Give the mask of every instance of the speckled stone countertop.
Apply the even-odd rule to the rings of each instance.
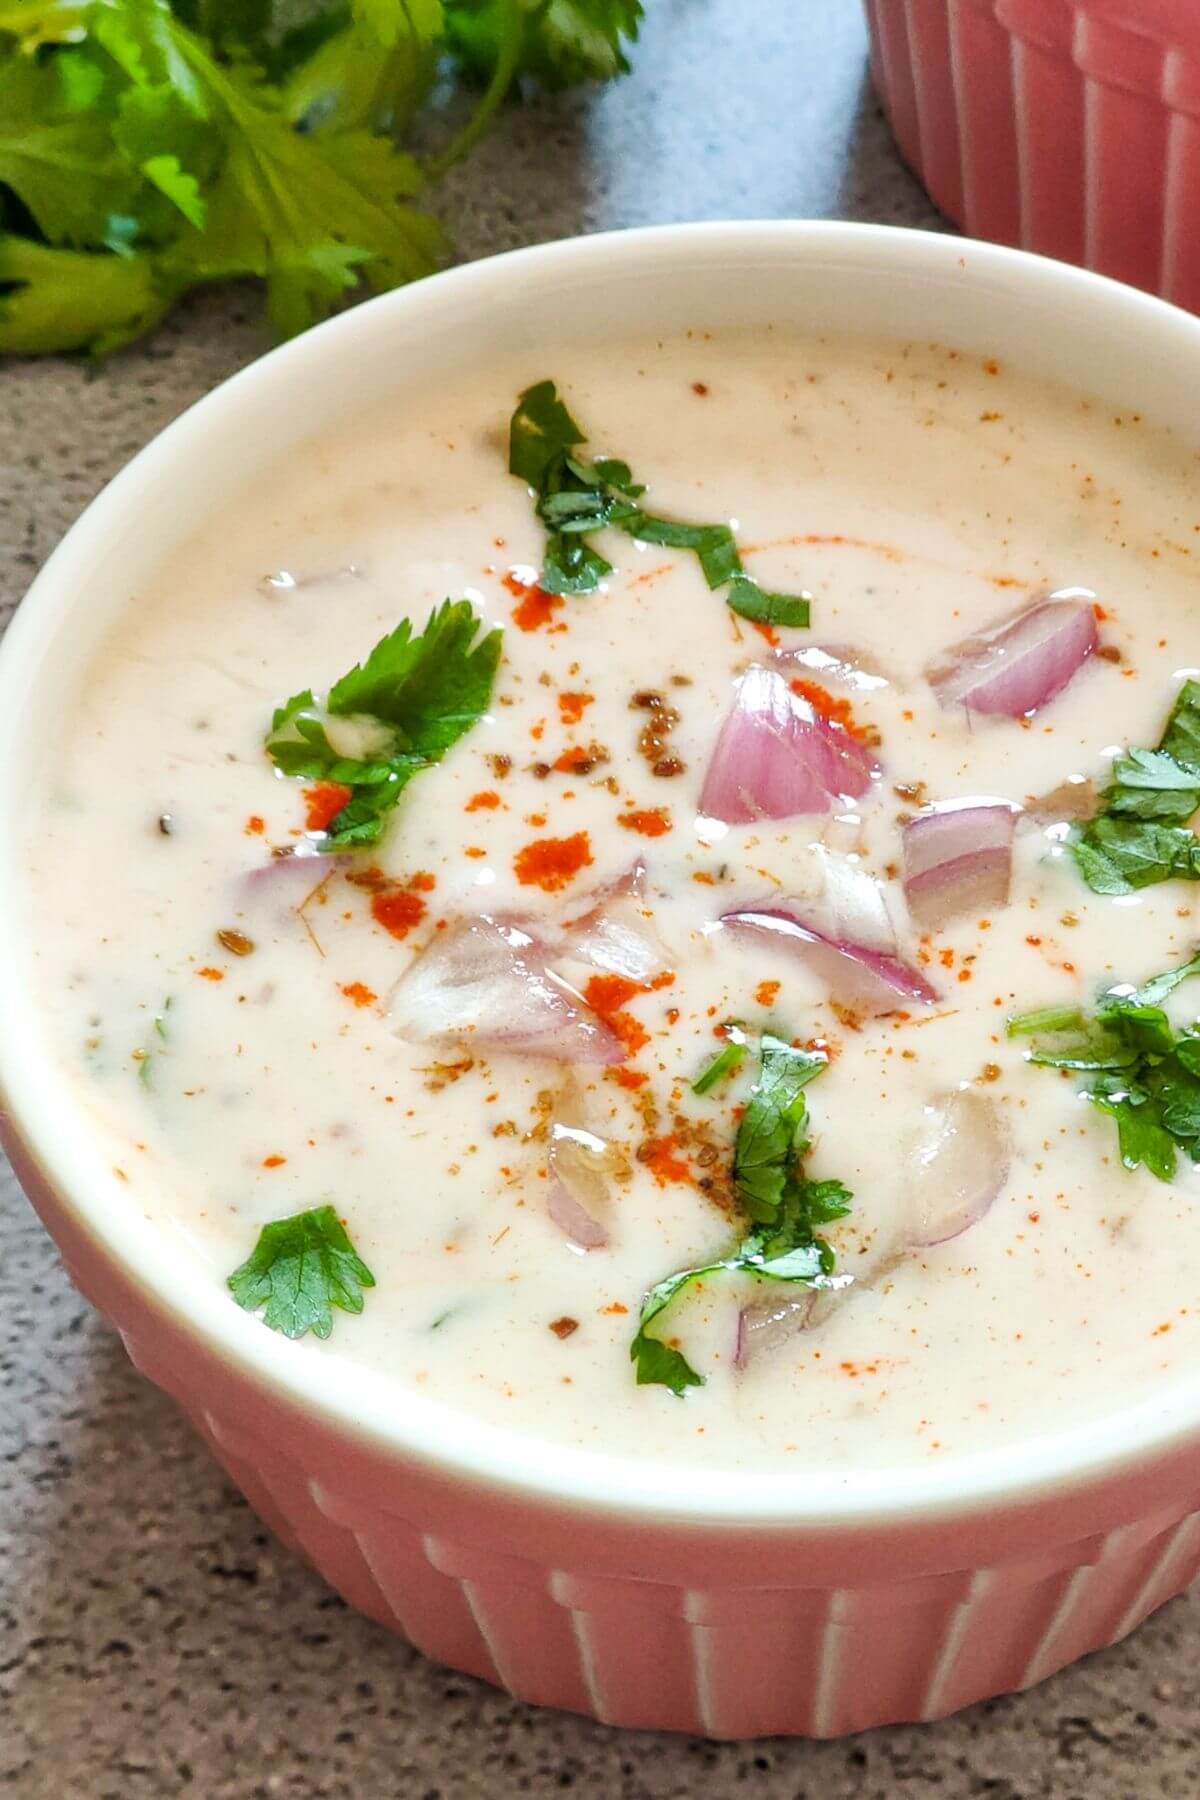
[[[760,1800],[988,1796],[990,1800],[1132,1800],[1200,1794],[1200,1604],[1176,1600],[1132,1639],[1023,1696],[983,1705],[933,1728],[893,1728],[826,1745],[776,1740],[732,1745],[613,1730],[520,1705],[472,1680],[435,1667],[352,1612],[265,1534],[165,1399],[132,1372],[116,1339],[72,1291],[47,1240],[7,1174],[0,1192],[0,1790],[27,1800],[258,1800],[491,1800],[575,1792],[608,1800],[717,1800],[747,1791]],[[898,161],[865,83],[865,43],[855,0],[654,0],[634,76],[589,102],[547,102],[512,111],[443,198],[463,258],[596,228],[702,217],[831,215],[936,227],[937,217]],[[0,373],[0,603],[12,606],[54,543],[100,486],[175,414],[266,347],[255,306],[238,293],[189,305],[147,346],[95,372],[61,362],[10,366]]]

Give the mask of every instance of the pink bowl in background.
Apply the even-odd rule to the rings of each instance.
[[[971,234],[1082,264],[1200,312],[1200,3],[1196,0],[865,0],[871,38],[873,79],[904,157],[944,212]]]
[[[45,1039],[30,973],[35,935],[18,854],[0,860],[0,1135],[79,1288],[115,1323],[136,1366],[178,1401],[261,1517],[353,1604],[439,1661],[501,1685],[523,1700],[582,1711],[606,1722],[731,1737],[784,1733],[830,1736],[897,1720],[932,1719],[983,1697],[1027,1685],[1132,1629],[1200,1569],[1200,1373],[1099,1422],[933,1466],[739,1475],[564,1449],[470,1417],[322,1355],[308,1356],[237,1307],[216,1283],[179,1265],[178,1248],[129,1202],[103,1122],[70,1099]],[[227,383],[170,427],[91,506],[41,572],[0,649],[0,841],[19,846],[37,828],[34,771],[59,733],[64,702],[114,621],[173,549],[275,458],[385,398],[393,404],[486,355],[621,335],[750,325],[938,340],[1083,389],[1195,439],[1200,321],[1149,297],[1063,265],[945,236],[842,224],[689,225],[582,239],[479,262],[369,303],[285,346]]]

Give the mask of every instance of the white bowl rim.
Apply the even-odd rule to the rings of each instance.
[[[828,1531],[915,1526],[1065,1495],[1127,1475],[1149,1459],[1200,1446],[1200,1374],[1084,1425],[930,1465],[858,1470],[708,1471],[702,1465],[647,1462],[566,1447],[484,1421],[356,1367],[348,1394],[342,1359],[295,1355],[295,1345],[238,1308],[209,1277],[181,1281],[160,1233],[120,1200],[120,1187],[101,1166],[81,1114],[64,1130],[50,1059],[27,1054],[35,1040],[33,990],[21,980],[22,958],[10,952],[0,958],[0,1099],[13,1133],[77,1224],[155,1305],[262,1391],[397,1461],[527,1502],[644,1524]],[[483,304],[514,276],[585,276],[622,262],[667,267],[712,254],[749,263],[796,254],[879,258],[897,268],[1039,292],[1155,337],[1200,363],[1200,321],[1166,303],[1103,277],[1021,251],[920,231],[859,223],[766,220],[656,226],[561,240],[465,264],[352,309],[265,355],[200,399],[142,449],[90,504],[39,572],[0,645],[0,820],[10,811],[20,782],[21,748],[9,727],[10,701],[34,679],[40,653],[66,623],[91,553],[111,519],[136,506],[139,485],[154,462],[183,458],[196,428],[236,412],[285,374],[292,381],[333,347],[369,346],[396,316],[435,310],[450,284]],[[0,944],[16,945],[17,857],[0,858]]]

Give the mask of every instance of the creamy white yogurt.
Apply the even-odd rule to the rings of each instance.
[[[128,1194],[217,1285],[250,1253],[262,1223],[331,1201],[376,1278],[363,1312],[291,1351],[380,1370],[475,1415],[566,1444],[736,1469],[907,1464],[993,1446],[1111,1410],[1191,1367],[1200,1341],[1200,1180],[1184,1157],[1174,1186],[1120,1167],[1113,1126],[1003,1036],[1007,1015],[1145,978],[1192,949],[1195,888],[1174,880],[1122,901],[1090,894],[1054,831],[1025,817],[1017,832],[1011,902],[921,939],[899,886],[900,822],[915,802],[985,796],[1022,806],[1076,775],[1103,782],[1117,747],[1157,742],[1183,671],[1200,662],[1196,457],[1146,424],[944,349],[731,334],[490,363],[403,412],[385,409],[296,455],[182,549],[126,616],[65,717],[32,866],[41,998],[72,1099],[120,1134]],[[505,430],[517,393],[551,374],[600,451],[628,458],[657,512],[733,522],[748,566],[765,587],[813,592],[813,627],[779,643],[850,646],[885,682],[840,688],[884,769],[873,792],[837,815],[721,828],[697,822],[699,787],[737,678],[774,648],[706,587],[692,556],[604,535],[614,572],[597,594],[566,599],[533,631],[513,622],[545,541],[524,486],[505,473]],[[583,1252],[548,1212],[549,1122],[563,1113],[563,1069],[551,1061],[400,1039],[387,1010],[395,983],[446,921],[514,912],[548,934],[641,859],[644,913],[674,979],[625,1004],[646,1035],[620,1074],[577,1068],[567,1124],[611,1149],[606,1245]],[[811,1088],[810,1174],[846,1182],[854,1211],[828,1234],[853,1285],[822,1300],[805,1329],[734,1368],[738,1310],[761,1295],[719,1279],[680,1300],[663,1326],[705,1380],[683,1398],[635,1384],[628,1351],[643,1291],[673,1270],[727,1252],[739,1227],[718,1202],[748,1075],[699,1099],[688,1091],[727,1018],[833,1046],[832,1065]],[[303,840],[304,784],[279,777],[262,749],[273,706],[302,687],[325,689],[406,614],[418,625],[449,594],[504,628],[504,655],[488,715],[406,792],[380,849],[353,865],[270,861]],[[873,1020],[847,1019],[822,979],[766,942],[711,930],[719,914],[784,894],[816,901],[826,859],[851,855],[879,884],[883,931],[939,991],[936,1006]],[[1047,587],[1095,592],[1105,648],[1031,721],[989,720],[940,708],[921,671],[941,650]],[[994,1107],[1012,1158],[1003,1191],[982,1220],[950,1243],[903,1255],[925,1107],[965,1083]],[[522,848],[584,833],[587,862],[554,893],[518,879]],[[658,776],[638,747],[650,691],[679,713],[668,744],[682,771]],[[380,867],[416,915],[403,939],[378,924],[361,867]],[[595,745],[606,755],[581,774],[553,765]],[[654,837],[619,821],[655,811],[670,825]],[[556,966],[583,991],[594,971],[564,955]]]

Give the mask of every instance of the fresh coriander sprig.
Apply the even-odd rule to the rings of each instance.
[[[1082,877],[1094,892],[1120,896],[1170,878],[1200,880],[1200,839],[1185,823],[1200,807],[1200,683],[1190,679],[1181,687],[1160,743],[1154,750],[1133,748],[1114,761],[1112,782],[1101,797],[1101,810],[1078,832],[1072,848]]]
[[[727,588],[726,601],[733,612],[760,624],[802,627],[809,624],[811,596],[768,592],[744,571],[732,532],[728,524],[691,524],[650,514],[640,504],[646,488],[633,480],[629,464],[614,458],[586,460],[577,453],[586,436],[566,407],[550,379],[531,386],[521,396],[510,423],[509,470],[536,492],[536,513],[548,532],[539,583],[550,594],[574,595],[592,592],[613,567],[588,539],[602,527],[614,527],[643,542],[694,552],[709,589]]]
[[[299,1338],[310,1330],[319,1338],[329,1338],[333,1323],[332,1308],[356,1314],[364,1309],[363,1289],[375,1286],[374,1276],[359,1256],[333,1206],[327,1204],[264,1225],[250,1257],[229,1276],[227,1284],[236,1302],[247,1311],[262,1311],[263,1323],[290,1338]]]
[[[732,1273],[758,1280],[798,1283],[813,1287],[828,1285],[835,1266],[835,1253],[817,1229],[846,1215],[853,1195],[839,1180],[811,1180],[803,1174],[802,1159],[808,1148],[806,1087],[828,1066],[824,1053],[795,1047],[769,1030],[759,1043],[759,1073],[739,1126],[733,1157],[733,1183],[754,1226],[730,1253],[706,1264],[674,1273],[652,1287],[643,1300],[630,1352],[639,1385],[661,1384],[680,1397],[688,1387],[703,1385],[703,1379],[682,1353],[649,1329],[682,1291],[708,1278]]]
[[[1178,1149],[1200,1163],[1200,1021],[1176,1033],[1160,1003],[1181,983],[1200,973],[1200,954],[1145,983],[1139,990],[1119,986],[1106,993],[1090,1015],[1075,1008],[1045,1008],[1016,1015],[1007,1022],[1008,1037],[1029,1039],[1028,1061],[1036,1065],[1079,1072],[1086,1077],[1077,1091],[1116,1123],[1121,1160],[1128,1169],[1143,1165],[1160,1180],[1170,1182],[1176,1173]]]
[[[471,148],[514,83],[529,76],[553,88],[619,74],[642,17],[641,0],[314,0],[299,9],[283,0],[8,0],[0,6],[0,353],[107,352],[150,331],[188,290],[222,280],[261,280],[276,335],[288,336],[324,317],[363,283],[378,292],[428,273],[445,257],[445,234],[420,201],[428,184]],[[449,59],[484,88],[459,134],[424,164],[403,148]]]
[[[332,821],[320,847],[328,850],[366,845],[379,839],[389,814],[414,776],[438,761],[487,709],[501,652],[501,630],[478,637],[480,620],[469,601],[445,602],[416,636],[408,619],[375,646],[366,660],[336,682],[321,708],[311,690],[303,690],[275,710],[265,749],[283,775],[342,785],[351,795]],[[338,719],[349,721],[359,755],[343,755],[334,742]]]

